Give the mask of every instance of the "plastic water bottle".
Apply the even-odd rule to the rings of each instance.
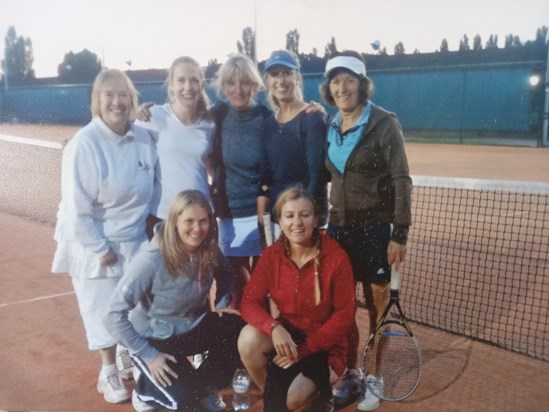
[[[246,410],[249,408],[250,404],[249,398],[249,394],[250,378],[245,368],[239,368],[234,373],[232,381],[233,393],[232,406],[235,411]]]

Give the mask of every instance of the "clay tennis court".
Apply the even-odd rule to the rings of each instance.
[[[97,355],[88,351],[83,329],[69,277],[52,275],[49,271],[55,244],[53,237],[56,203],[59,199],[58,175],[61,150],[50,148],[28,148],[17,143],[0,141],[0,233],[0,267],[2,271],[2,287],[0,291],[0,319],[2,326],[0,362],[0,410],[9,411],[133,411],[131,404],[109,405],[95,390],[98,367]],[[397,403],[384,402],[378,411],[545,411],[549,404],[549,362],[540,360],[417,324],[412,324],[422,348],[424,359],[423,379],[417,391],[407,400]],[[412,175],[425,175],[549,182],[549,149],[419,144],[406,144]],[[72,135],[78,127],[0,125],[0,135],[29,137],[51,142],[60,142]],[[366,314],[359,309],[358,319],[364,342],[366,331]],[[254,391],[252,412],[261,411],[260,403]],[[547,335],[548,330],[538,330],[540,336]],[[225,391],[226,400],[230,400],[230,391]],[[407,302],[403,299],[403,309],[407,311]],[[351,406],[344,410],[349,412],[355,409]],[[424,301],[435,297],[423,296]]]

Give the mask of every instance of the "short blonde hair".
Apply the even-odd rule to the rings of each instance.
[[[254,86],[254,93],[264,89],[264,84],[256,63],[244,54],[237,54],[230,56],[228,60],[219,67],[213,84],[219,96],[223,96],[223,86],[233,77],[236,72],[240,73],[251,81]],[[253,101],[255,96],[252,96]]]
[[[208,213],[209,227],[209,232],[199,248],[200,254],[200,269],[204,274],[207,270],[215,268],[218,264],[218,238],[217,223],[210,203],[203,193],[197,190],[186,190],[177,194],[172,203],[166,220],[162,223],[160,229],[156,234],[160,249],[169,273],[173,276],[178,276],[183,274],[186,264],[190,261],[190,257],[183,247],[177,228],[177,221],[179,216],[190,206],[198,206],[204,209]]]
[[[126,88],[130,96],[131,103],[130,112],[130,120],[135,120],[137,112],[138,97],[138,93],[133,83],[125,73],[117,69],[107,69],[100,72],[95,79],[93,86],[91,98],[91,113],[92,117],[100,117],[100,102],[101,94],[107,82],[115,82]]]

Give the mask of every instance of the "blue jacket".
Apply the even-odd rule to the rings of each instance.
[[[280,193],[289,186],[297,183],[302,184],[307,191],[312,194],[321,210],[321,215],[325,216],[327,208],[327,171],[325,167],[326,147],[326,120],[324,114],[320,112],[307,113],[303,111],[290,121],[280,125],[273,116],[266,120],[266,132],[263,137],[262,144],[263,157],[261,179],[261,186],[266,186],[270,188],[269,196],[272,207]]]

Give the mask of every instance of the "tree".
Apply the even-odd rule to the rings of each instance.
[[[485,49],[498,49],[498,36],[496,35],[490,35],[489,40],[486,42]]]
[[[505,46],[504,46],[506,49],[518,47],[522,47],[522,44],[520,40],[519,36],[514,35],[512,34],[508,34],[505,39]]]
[[[256,62],[256,55],[255,34],[251,27],[246,27],[242,33],[242,42],[237,41],[237,46],[238,52],[246,55]]]
[[[449,48],[447,39],[445,38],[444,38],[441,43],[439,51],[442,53],[444,53],[449,52]]]
[[[326,59],[318,56],[316,49],[313,49],[311,53],[307,54],[300,54],[299,58],[301,65],[301,69],[302,73],[320,73],[324,71],[326,63]]]
[[[100,60],[96,54],[85,49],[75,54],[72,51],[66,54],[65,54],[63,62],[58,65],[58,76],[60,81],[67,83],[91,83],[102,69],[102,65]]]
[[[548,40],[548,27],[546,26],[542,26],[542,27],[537,29],[535,43],[543,45],[545,45]]]
[[[325,52],[324,57],[327,59],[331,58],[336,52],[337,54],[337,48],[336,44],[335,39],[336,38],[332,37],[330,42],[326,44],[325,48]]]
[[[460,41],[459,48],[458,50],[461,51],[466,51],[470,50],[469,39],[467,35],[465,33],[463,37]]]
[[[35,75],[34,71],[32,67],[34,59],[32,41],[28,38],[21,36],[18,37],[14,26],[10,26],[5,37],[5,58],[2,62],[2,66],[4,73],[11,82],[21,82],[34,79]]]
[[[401,55],[405,54],[405,50],[404,46],[402,42],[398,42],[395,46],[394,49],[394,55]]]
[[[206,79],[213,79],[215,76],[220,65],[217,60],[217,59],[214,58],[209,60],[207,66],[205,70],[205,74],[204,74]]]
[[[299,41],[300,37],[299,33],[297,29],[296,29],[289,31],[286,36],[286,50],[292,51],[293,52],[297,55],[299,55]]]
[[[481,36],[477,33],[474,38],[473,41],[473,50],[482,50],[482,43]]]

